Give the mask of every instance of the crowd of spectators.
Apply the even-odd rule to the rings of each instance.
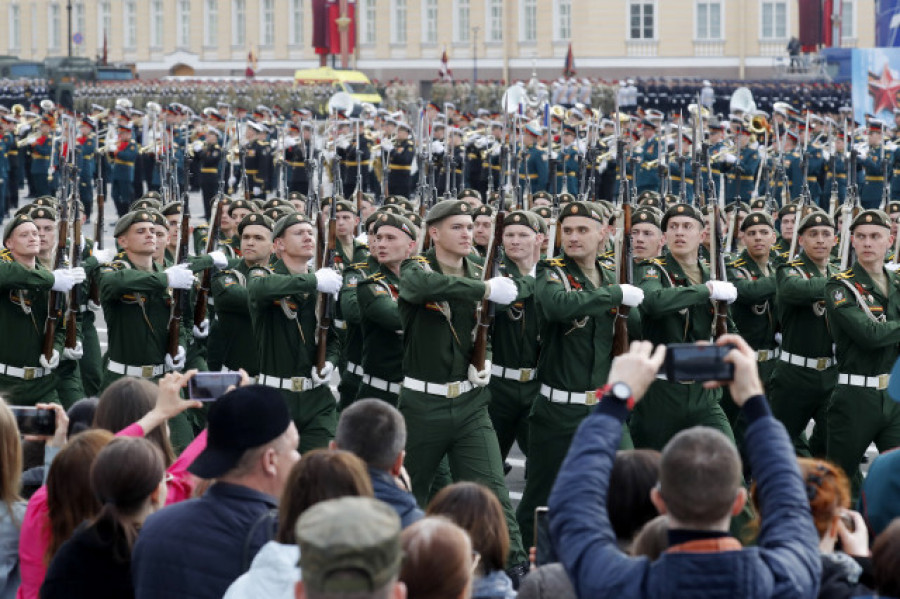
[[[0,598],[124,598],[485,599],[603,597],[806,597],[900,596],[900,451],[877,457],[863,485],[859,511],[852,510],[849,480],[839,468],[821,459],[796,459],[783,426],[771,414],[756,371],[756,355],[739,336],[727,335],[719,341],[736,345],[726,357],[736,371],[728,390],[747,422],[747,458],[755,479],[744,484],[742,461],[732,443],[720,433],[699,426],[680,432],[661,451],[616,451],[629,406],[604,388],[596,408],[578,430],[549,500],[549,539],[558,561],[534,566],[522,580],[506,574],[510,539],[501,505],[493,492],[474,482],[453,483],[437,492],[426,506],[417,506],[404,471],[406,429],[399,411],[379,399],[359,401],[343,411],[332,446],[299,456],[297,431],[278,392],[245,381],[209,406],[207,429],[177,457],[169,441],[167,422],[198,402],[181,399],[180,392],[195,372],[167,374],[158,385],[126,378],[109,387],[98,400],[83,400],[66,412],[54,405],[55,433],[47,437],[21,437],[13,411],[0,400]],[[608,381],[625,383],[638,402],[658,372],[665,350],[640,341],[613,362]],[[38,480],[37,490],[22,486],[24,477]]]

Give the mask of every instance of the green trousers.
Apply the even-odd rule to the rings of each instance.
[[[342,373],[340,381],[338,385],[339,403],[339,411],[341,411],[353,403],[357,397],[361,381],[361,376],[350,372],[345,369]]]
[[[532,412],[528,419],[528,446],[527,477],[522,499],[517,510],[517,519],[524,542],[530,546],[534,546],[534,509],[546,505],[559,470],[568,452],[571,441],[578,427],[593,408],[585,405],[552,403],[543,396],[538,396],[534,402]],[[628,449],[633,447],[627,425],[623,424],[623,435],[620,445],[620,449]]]
[[[517,442],[520,448],[527,457],[528,445],[528,418],[540,388],[540,383],[536,380],[525,382],[520,382],[492,376],[489,385],[491,399],[488,409],[490,418],[497,435],[502,458],[505,460],[511,449],[513,442]]]
[[[859,474],[859,465],[870,443],[874,442],[880,453],[900,446],[900,404],[892,400],[886,391],[845,385],[837,385],[826,412],[826,457],[841,467],[853,483],[853,496],[857,498],[861,481]]]
[[[59,403],[57,388],[59,380],[54,372],[50,374],[36,379],[28,380],[0,374],[0,395],[9,405],[32,406],[38,403]]]
[[[380,399],[393,406],[394,407],[398,407],[399,399],[397,394],[378,389],[360,381],[354,401],[373,398]],[[342,405],[340,409],[345,409],[347,406]]]
[[[524,549],[504,478],[499,447],[487,410],[490,392],[486,389],[475,389],[453,399],[402,389],[399,398],[399,408],[405,419],[408,433],[405,464],[411,479],[413,492],[420,506],[426,506],[439,465],[446,455],[454,481],[473,481],[485,485],[497,496],[503,508],[509,531],[510,540],[509,565],[525,562],[528,558]]]
[[[93,312],[87,311],[84,315],[84,319],[82,323],[82,335],[83,355],[79,363],[83,391],[86,397],[99,396],[102,380],[102,352],[97,331],[94,322]]]
[[[291,416],[300,435],[299,450],[301,454],[317,448],[326,448],[335,435],[337,420],[337,413],[336,402],[329,386],[325,384],[303,392],[280,390],[285,400]]]
[[[730,424],[719,403],[721,391],[704,389],[700,383],[687,384],[673,383],[657,379],[649,388],[643,399],[635,406],[629,425],[635,447],[661,450],[672,437],[682,430],[695,426],[705,426],[719,430],[733,441],[734,437]]]
[[[54,373],[58,380],[57,391],[60,402],[67,411],[74,403],[86,396],[84,391],[80,366],[80,361],[66,360],[61,360],[59,366]]]
[[[806,457],[824,457],[826,453],[826,418],[827,406],[836,387],[838,374],[836,367],[820,371],[779,361],[776,366],[768,389],[768,397],[774,417],[783,423],[798,455]],[[811,436],[807,442],[805,430],[811,418],[816,423]]]

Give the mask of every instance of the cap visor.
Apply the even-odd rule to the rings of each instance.
[[[236,466],[245,450],[241,449],[228,449],[214,448],[207,446],[195,459],[188,468],[189,472],[200,478],[207,479],[214,479],[224,474]]]

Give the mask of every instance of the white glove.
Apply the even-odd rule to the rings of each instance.
[[[19,130],[19,133],[23,135],[29,133],[31,130],[31,125],[29,124],[23,124]]]
[[[622,293],[622,302],[625,306],[634,307],[640,305],[644,298],[644,293],[642,289],[636,286],[628,284],[622,284],[620,286]]]
[[[208,337],[209,333],[209,320],[205,318],[199,326],[193,324],[193,336],[197,339],[204,339]]]
[[[550,159],[554,160],[558,160],[559,158],[559,153],[554,151],[550,153]]]
[[[87,303],[87,308],[96,314],[98,314],[102,312],[102,308],[100,305],[89,299]]]
[[[393,150],[394,146],[390,139],[386,139],[381,142],[381,147],[383,151],[389,152]]]
[[[80,284],[86,280],[86,273],[83,267],[78,266],[68,269],[70,276],[74,279],[76,284]]]
[[[62,292],[68,292],[75,286],[76,281],[70,272],[70,269],[59,269],[54,271],[53,270],[54,282],[52,289],[53,291]]]
[[[608,163],[609,163],[608,159],[605,159],[601,161],[597,168],[598,172],[599,173],[603,173],[608,167]]]
[[[75,348],[67,348],[67,347],[63,349],[62,359],[67,360],[80,360],[83,356],[83,346],[81,341],[77,341]]]
[[[174,358],[166,352],[165,359],[165,363],[168,369],[174,371],[184,369],[186,357],[186,352],[184,346],[179,346],[177,354]]]
[[[329,161],[332,160],[335,156],[334,152],[330,150],[325,150],[322,152],[322,156],[325,160]]]
[[[724,158],[725,162],[729,164],[733,164],[737,162],[737,159],[735,155],[729,153],[725,153]]]
[[[349,139],[345,138],[341,138],[337,143],[337,147],[343,150],[345,150],[350,147],[351,144]]]
[[[867,151],[866,149],[862,149],[858,151],[858,158],[863,159],[867,157]]]
[[[114,248],[110,248],[98,249],[95,248],[93,251],[93,255],[99,263],[105,263],[110,262],[114,258],[116,253]]]
[[[827,150],[823,150],[822,152],[822,156],[824,160],[826,162],[830,160],[830,156],[831,156],[830,152]]]
[[[213,261],[216,268],[220,269],[224,269],[228,265],[228,261],[226,255],[222,252],[218,250],[214,250],[208,254]]]
[[[339,292],[343,284],[341,275],[331,268],[320,268],[315,274],[317,281],[317,290],[322,293],[335,294]]]
[[[328,384],[334,369],[334,365],[330,362],[326,360],[320,376],[317,366],[314,365],[311,370],[311,377],[315,386],[320,386],[324,384]]]
[[[194,278],[193,274],[185,264],[177,264],[165,270],[168,281],[168,286],[174,289],[190,289],[193,284]]]
[[[364,232],[355,237],[355,241],[362,244],[368,244],[368,234]]]
[[[488,385],[491,377],[491,362],[485,359],[485,368],[481,371],[477,371],[474,365],[470,364],[468,367],[467,379],[473,384],[478,387],[484,387]]]
[[[234,176],[230,176],[228,180],[228,187],[233,189],[235,185],[237,180]]]
[[[202,151],[204,145],[202,141],[198,140],[192,144],[193,151],[196,153]]]
[[[43,368],[52,370],[59,366],[60,359],[60,355],[58,351],[54,349],[50,360],[48,361],[43,354],[40,355],[39,362]]]
[[[431,145],[431,149],[433,154],[442,154],[444,151],[444,143],[438,140],[434,140]]]
[[[261,187],[257,186],[254,186],[252,189],[252,193],[255,195],[260,195],[262,192]]]
[[[736,288],[732,283],[725,281],[712,280],[705,283],[710,293],[710,299],[718,301],[727,301],[729,304],[735,301],[737,297],[737,292]]]
[[[781,346],[782,342],[782,333],[778,332],[776,332],[774,338],[777,344],[777,345]]]
[[[586,140],[582,139],[578,139],[575,144],[577,149],[579,153],[584,154],[586,153],[587,143],[586,145]],[[613,146],[611,156],[615,159],[615,150],[616,152],[615,146]]]
[[[284,147],[286,148],[290,148],[294,147],[298,145],[299,141],[297,138],[291,137],[287,137],[284,141]]]
[[[518,293],[518,289],[514,281],[510,278],[500,276],[491,278],[487,281],[490,290],[487,298],[489,301],[503,305],[508,305],[514,301]]]
[[[889,262],[884,264],[884,266],[888,271],[893,272],[900,270],[900,263],[893,262]]]
[[[490,152],[492,156],[498,156],[501,154],[501,150],[502,148],[500,143],[494,145]]]
[[[481,149],[485,148],[486,147],[488,143],[488,139],[484,136],[480,136],[475,140],[474,144],[476,148]]]

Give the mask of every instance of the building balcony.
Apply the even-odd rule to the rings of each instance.
[[[773,57],[786,55],[787,51],[787,46],[788,40],[760,40],[759,45],[759,56],[769,56]]]
[[[658,55],[658,40],[644,39],[628,39],[626,42],[626,54],[630,57],[654,57]]]
[[[719,57],[724,56],[725,44],[725,40],[694,40],[694,56],[701,57]]]

